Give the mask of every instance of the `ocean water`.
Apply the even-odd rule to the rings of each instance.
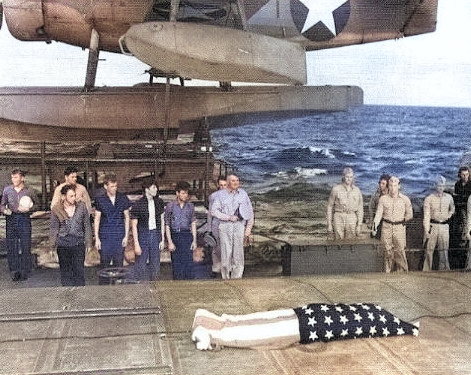
[[[237,127],[210,130],[215,156],[230,164],[240,177],[245,188],[250,191],[260,191],[277,188],[301,181],[315,184],[339,182],[343,168],[348,165],[354,169],[356,183],[365,195],[375,192],[379,176],[383,173],[396,174],[401,180],[402,190],[408,195],[421,197],[428,193],[438,175],[443,175],[451,187],[455,183],[463,155],[471,149],[471,108],[451,108],[400,106],[374,106],[366,105],[342,112],[311,114],[304,117],[253,123]]]

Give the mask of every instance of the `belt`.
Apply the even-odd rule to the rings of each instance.
[[[350,210],[339,210],[337,209],[333,211],[336,213],[340,213],[353,214],[357,212],[358,211]]]
[[[432,219],[429,221],[433,224],[448,224],[448,220],[444,221],[443,222]]]
[[[387,219],[384,219],[383,217],[382,221],[389,224],[394,225],[405,225],[405,220],[400,221],[396,222],[391,221]]]
[[[189,233],[192,231],[188,229],[172,229],[171,232],[174,233]]]

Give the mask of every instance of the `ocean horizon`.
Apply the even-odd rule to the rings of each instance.
[[[355,173],[355,180],[365,196],[374,193],[380,175],[384,173],[399,176],[403,193],[421,198],[429,192],[438,176],[444,176],[451,188],[457,179],[457,173],[465,153],[471,150],[471,108],[449,107],[362,105],[343,112],[329,112],[304,114],[295,118],[253,118],[244,115],[243,123],[235,127],[212,129],[211,135],[215,157],[226,161],[239,176],[248,192],[261,192],[286,186],[298,182],[317,184],[333,184],[339,182],[344,167],[352,167]]]

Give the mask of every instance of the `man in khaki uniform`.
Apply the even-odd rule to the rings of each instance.
[[[423,271],[432,271],[433,253],[436,246],[439,253],[439,270],[450,270],[448,255],[449,243],[449,225],[448,223],[455,211],[455,208],[452,196],[443,192],[447,181],[444,177],[440,176],[435,185],[436,191],[425,198],[424,203],[424,216],[423,220],[424,232],[424,243],[426,243],[426,253],[423,267]]]
[[[385,252],[385,272],[389,273],[395,269],[398,271],[408,271],[408,265],[405,253],[406,239],[406,222],[411,220],[413,216],[412,206],[409,198],[403,194],[399,192],[400,182],[398,177],[392,176],[388,182],[389,194],[382,196],[379,200],[378,205],[373,224],[372,235],[376,235],[376,229],[382,221],[382,227],[381,242]]]
[[[352,169],[348,167],[343,170],[342,182],[333,187],[328,201],[327,212],[327,227],[328,233],[334,232],[336,239],[352,238],[356,236],[360,235],[364,212],[363,211],[363,199],[359,188],[354,185],[354,174]]]

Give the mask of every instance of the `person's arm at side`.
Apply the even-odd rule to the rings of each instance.
[[[423,217],[423,223],[424,233],[423,244],[425,244],[430,235],[430,198],[426,197],[424,201],[423,212],[424,212]]]
[[[404,217],[405,222],[407,222],[413,219],[413,211],[411,202],[409,198],[407,196],[406,198],[406,205],[405,210],[406,208],[405,215],[405,219]]]
[[[101,250],[101,242],[99,236],[99,229],[101,217],[101,212],[97,210],[95,210],[94,223],[94,227],[95,245],[97,249],[97,250]]]
[[[141,255],[142,253],[142,251],[139,243],[138,232],[138,219],[132,218],[131,221],[131,225],[133,238],[134,244],[134,251],[136,255]]]
[[[51,212],[50,219],[49,241],[50,250],[52,251],[55,250],[56,246],[57,236],[58,236],[59,228],[60,223],[58,218],[55,214]]]
[[[193,220],[191,224],[191,229],[193,240],[191,246],[191,250],[195,250],[197,247],[197,231],[196,224],[197,224],[196,220]]]
[[[164,213],[162,213],[161,216],[161,240],[159,244],[159,248],[161,251],[164,250],[165,246],[165,230],[164,217]]]
[[[7,196],[6,189],[4,189],[3,192],[0,205],[0,210],[2,214],[7,215],[11,215],[11,210],[8,206],[8,201]]]
[[[449,211],[448,220],[452,218],[451,217],[455,214],[455,207],[454,202],[452,197],[450,196],[451,199],[448,201],[450,201],[449,206]]]
[[[92,214],[93,211],[92,206],[91,199],[86,188],[84,188],[83,197],[83,202],[85,203],[87,210],[90,216],[91,213]]]
[[[364,217],[364,212],[363,197],[360,191],[361,190],[358,190],[359,198],[357,216],[357,217],[356,235],[359,236],[360,236]]]
[[[86,207],[86,205],[83,205],[82,217],[85,240],[85,245],[86,251],[87,251],[91,250],[93,241],[92,234],[92,230],[90,220],[90,216]]]
[[[127,209],[123,211],[124,216],[125,234],[125,235],[122,241],[122,247],[126,247],[128,243],[129,234],[130,228],[130,216],[129,209]]]
[[[383,215],[384,206],[383,205],[383,201],[382,197],[381,197],[378,202],[378,203],[375,216],[373,221],[373,225],[371,231],[372,235],[375,236],[377,232],[379,226],[381,222]]]
[[[332,189],[328,200],[326,217],[327,223],[327,231],[328,233],[332,233],[333,231],[332,218],[333,220],[333,210],[335,198],[334,193],[334,189]]]
[[[170,226],[169,225],[165,225],[166,234],[168,242],[168,245],[169,251],[173,252],[175,250],[175,246],[172,239],[171,234]]]

